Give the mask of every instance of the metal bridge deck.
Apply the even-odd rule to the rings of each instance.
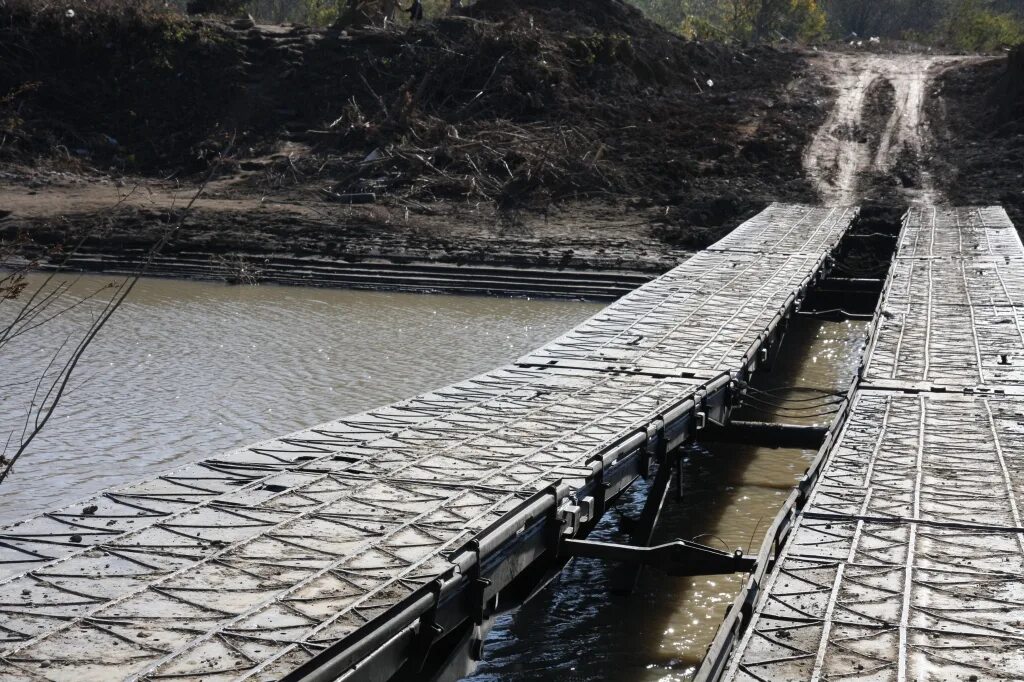
[[[727,415],[732,375],[748,372],[851,222],[852,210],[773,205],[714,248],[632,293],[532,358],[424,395],[185,466],[154,479],[102,493],[89,501],[0,529],[0,675],[5,679],[277,679],[333,644],[358,638],[372,628],[406,626],[401,608],[430,594],[433,600],[468,573],[474,551],[478,574],[502,561],[496,536],[517,543],[526,526],[498,533],[523,506],[546,495],[559,505],[576,504],[575,493],[613,496],[639,475],[657,444],[670,447],[693,435],[699,414]],[[563,348],[580,342],[571,363],[549,362]],[[502,569],[511,577],[527,563]]]
[[[855,400],[849,421],[764,590],[765,594],[726,677],[731,680],[809,680],[854,679],[893,680],[1018,679],[1024,665],[1020,603],[1024,600],[1024,531],[1019,514],[1024,467],[1019,454],[1024,446],[1024,399],[1014,396],[991,397],[863,391]]]
[[[1024,352],[1020,313],[1024,255],[1019,237],[1001,209],[926,209],[916,209],[907,216],[895,261],[879,309],[860,384],[839,437],[825,447],[804,482],[806,500],[757,599],[723,677],[730,680],[968,680],[1019,679],[1024,668],[1024,525],[1019,514],[1024,500]]]
[[[753,355],[776,330],[784,314],[811,283],[853,218],[853,209],[808,209],[800,206],[773,204],[756,218],[733,231],[726,238],[657,279],[632,292],[565,335],[520,359],[519,364],[627,371],[675,376],[707,377],[749,365]]]
[[[914,209],[909,213],[884,296],[864,375],[865,386],[898,388],[910,384],[915,386],[1000,387],[1010,391],[1024,388],[1024,249],[1015,229],[1001,208],[968,209]]]
[[[48,663],[47,676],[110,679],[111,671],[147,671],[150,678],[191,675],[206,679],[252,672],[274,679],[317,647],[346,635],[445,569],[443,552],[453,550],[531,494],[559,479],[586,478],[593,473],[586,459],[697,391],[696,382],[638,376],[582,375],[557,370],[506,368],[440,391],[187,468],[96,500],[93,514],[67,509],[58,521],[95,549],[80,551],[67,535],[48,538],[68,557],[44,563],[3,585],[1,622],[9,651],[0,672],[5,677]],[[32,535],[31,552],[54,554],[39,542],[39,525],[51,526],[53,518],[7,530],[5,541],[27,549],[23,536]],[[132,529],[120,532],[106,526],[112,520]]]

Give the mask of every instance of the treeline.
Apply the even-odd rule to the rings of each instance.
[[[630,0],[652,18],[670,29],[693,37],[739,40],[787,39],[809,41],[857,36],[861,39],[872,37],[906,40],[961,50],[989,50],[1024,42],[1024,2],[1020,0]]]
[[[641,9],[650,17],[671,30],[693,38],[737,41],[794,40],[806,42],[857,36],[861,39],[872,37],[905,40],[959,50],[991,50],[1024,42],[1024,0],[627,0]],[[248,13],[258,21],[270,23],[293,22],[324,26],[335,21],[354,5],[389,2],[385,0],[171,0],[170,4],[184,11],[190,4],[193,11],[233,14]],[[422,0],[426,17],[436,17],[448,11],[452,0]],[[404,21],[403,9],[412,4],[413,0],[389,0],[398,21]]]

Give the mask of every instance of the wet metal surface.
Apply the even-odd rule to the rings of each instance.
[[[922,388],[933,386],[1024,388],[1024,293],[1024,248],[1006,214],[999,208],[940,209],[932,207],[914,209],[909,213],[886,291],[864,376],[866,386],[898,388],[909,383]]]
[[[184,463],[207,458],[236,447],[379,406],[486,372],[545,342],[600,310],[603,305],[578,302],[428,295],[272,286],[235,286],[174,280],[142,279],[108,327],[94,340],[81,362],[58,411],[2,486],[0,525],[59,508],[105,490],[152,477]],[[3,399],[0,403],[0,442],[23,427],[26,407],[42,367],[67,337],[78,338],[97,310],[85,304],[6,344],[0,366]],[[66,299],[71,303],[111,282],[112,276],[70,276],[78,281]],[[9,306],[0,305],[0,321]]]
[[[746,576],[734,575],[679,578],[654,570],[643,570],[636,592],[627,596],[612,593],[615,565],[587,559],[576,559],[541,593],[514,613],[501,616],[485,643],[484,658],[471,682],[530,682],[564,677],[575,682],[687,682],[693,675]],[[691,538],[712,546],[756,552],[766,527],[815,455],[814,451],[711,443],[690,448],[684,463],[682,498],[670,494],[656,532],[656,543]],[[797,385],[845,391],[856,374],[866,336],[865,322],[832,323],[800,317],[787,331],[784,350],[770,373],[760,375],[761,388],[771,389]],[[628,541],[620,522],[638,516],[646,498],[646,487],[638,481],[589,537],[618,542]],[[785,422],[823,423],[826,418],[784,415]],[[793,348],[807,348],[807,353],[793,353]],[[753,418],[770,417],[758,411]],[[804,400],[807,393],[793,393]]]
[[[850,420],[767,588],[766,593],[728,678],[738,680],[887,679],[1015,679],[1024,668],[1019,604],[1024,597],[1024,530],[1018,513],[1024,469],[1018,454],[1024,441],[1024,400],[1017,397],[952,396],[863,391],[857,399]]]
[[[5,582],[4,593],[19,609],[0,618],[11,647],[0,673],[11,676],[21,670],[74,679],[109,679],[114,670],[159,677],[254,672],[273,680],[316,649],[349,633],[446,568],[442,551],[456,547],[545,483],[591,473],[584,460],[626,430],[645,423],[651,413],[693,393],[694,383],[645,377],[581,376],[556,370],[509,368],[378,410],[246,448],[98,498],[91,512],[46,517],[8,529],[2,561],[10,572],[31,568],[32,574]]]
[[[784,310],[788,309],[809,285],[854,216],[854,209],[823,209],[774,204],[711,248],[630,294],[565,335],[519,360],[520,364],[615,370],[677,376],[709,376],[746,366],[761,343],[778,328]]]
[[[709,247],[708,251],[728,251],[767,254],[819,254],[826,253],[837,244],[848,226],[853,214],[853,209],[846,207],[818,208],[808,211],[805,206],[773,203],[753,221],[731,232],[718,242]]]
[[[1001,209],[924,209],[909,214],[876,327],[863,382],[838,440],[829,448],[822,471],[756,606],[753,618],[724,677],[731,680],[905,679],[950,680],[1019,679],[1024,663],[1020,606],[1024,596],[1024,528],[1020,515],[1024,482],[1024,399],[1019,368],[1021,344],[1017,289],[1024,263],[1020,241]]]
[[[594,459],[631,434],[642,435],[674,409],[700,402],[706,385],[725,386],[724,372],[747,370],[772,332],[825,261],[824,253],[780,257],[721,251],[695,259],[607,309],[608,318],[622,321],[644,338],[611,345],[643,348],[640,357],[615,358],[620,367],[568,367],[522,363],[379,409],[236,450],[100,496],[85,504],[3,529],[0,628],[4,641],[0,674],[13,679],[275,679],[335,641],[359,631],[367,623],[452,567],[447,555],[537,491],[558,480],[576,488],[594,474]],[[797,219],[816,250],[837,241],[854,214],[823,209],[775,207],[740,228],[761,236],[776,229],[788,245]],[[669,320],[697,300],[702,316],[686,318],[696,334]],[[731,278],[721,272],[735,269],[749,274]],[[821,224],[834,221],[823,241]]]

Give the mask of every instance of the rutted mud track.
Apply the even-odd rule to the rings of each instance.
[[[814,181],[824,203],[848,205],[867,199],[888,199],[892,193],[907,201],[935,202],[939,199],[930,176],[928,158],[931,152],[930,126],[925,113],[925,104],[931,83],[942,71],[967,59],[962,57],[903,54],[887,55],[865,54],[827,54],[818,59],[817,67],[832,79],[837,95],[834,106],[825,123],[814,136],[804,155],[805,170]],[[872,92],[879,90],[886,85],[892,93],[883,101],[892,108],[888,111],[878,111],[879,99],[871,97]]]

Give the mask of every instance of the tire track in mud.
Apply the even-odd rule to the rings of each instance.
[[[925,113],[925,102],[930,82],[943,70],[968,59],[963,57],[904,54],[885,55],[832,53],[821,56],[818,65],[830,80],[837,93],[831,112],[806,149],[803,159],[805,171],[814,183],[824,204],[851,205],[861,201],[872,181],[885,183],[899,164],[908,163],[918,166],[914,181],[898,189],[904,200],[914,203],[935,203],[940,199],[924,162],[931,138]],[[878,130],[880,116],[870,108],[870,92],[886,82],[892,87],[892,109]]]

